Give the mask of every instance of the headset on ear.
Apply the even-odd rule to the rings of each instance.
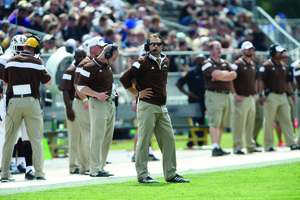
[[[162,44],[164,44],[164,41],[162,37],[159,33],[155,33],[151,35],[147,38],[145,45],[144,43],[144,47],[145,51],[150,51],[149,44],[150,46],[150,39],[153,35],[157,35],[161,40]]]
[[[40,47],[41,42],[39,38],[35,35],[31,35],[26,38],[29,39],[27,38],[32,38],[36,39],[37,43],[38,41],[38,46],[35,47],[35,49],[34,53],[36,54],[40,54],[41,46]]]
[[[113,55],[114,49],[115,51],[118,47],[118,45],[114,43],[113,42],[112,47],[109,51],[106,52],[104,56],[106,60],[107,58],[107,60],[110,59]]]
[[[271,58],[272,56],[272,59],[275,55],[276,49],[275,51],[276,46],[277,46],[279,45],[272,44],[269,48],[269,54]]]

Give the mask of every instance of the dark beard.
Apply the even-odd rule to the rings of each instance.
[[[245,54],[243,55],[246,57],[251,58],[252,56],[253,55]]]

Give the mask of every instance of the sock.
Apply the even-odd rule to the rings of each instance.
[[[26,166],[32,166],[33,162],[32,161],[32,152],[31,143],[28,143],[24,144],[24,150],[25,156]]]
[[[218,148],[219,149],[220,148],[218,144],[217,143],[213,143],[212,145],[213,149]]]
[[[14,164],[16,164],[16,158],[14,157],[12,157],[11,163]]]
[[[25,164],[25,158],[23,157],[18,157],[17,160],[17,166],[18,166],[23,163]]]
[[[33,166],[27,166],[26,169],[26,173],[30,172],[29,171],[33,169]]]
[[[152,147],[150,145],[149,148],[149,155],[153,155]]]

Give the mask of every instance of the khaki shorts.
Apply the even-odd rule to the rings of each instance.
[[[206,90],[205,95],[205,103],[207,111],[207,115],[209,122],[209,126],[214,127],[225,127],[230,128],[231,126],[231,101],[230,94],[219,93]]]

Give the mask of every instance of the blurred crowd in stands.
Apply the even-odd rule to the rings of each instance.
[[[207,51],[209,42],[213,40],[219,40],[225,51],[239,49],[241,45],[244,41],[251,41],[257,51],[266,51],[265,36],[260,30],[257,23],[253,21],[253,13],[239,7],[239,0],[185,0],[185,6],[176,6],[168,1],[158,0],[129,0],[125,1],[121,0],[68,0],[21,0],[16,2],[12,0],[10,1],[2,1],[0,16],[1,23],[0,42],[5,51],[9,46],[10,40],[15,34],[21,34],[25,32],[34,32],[29,29],[41,32],[38,34],[42,38],[43,46],[42,53],[52,53],[62,46],[69,46],[74,50],[85,41],[93,37],[98,35],[102,36],[105,42],[109,44],[115,43],[119,45],[121,52],[138,52],[139,46],[143,44],[149,35],[153,33],[159,32],[164,40],[164,51],[191,51],[200,50]],[[170,71],[184,71],[189,69],[194,63],[195,57],[191,55],[170,56]],[[122,68],[113,68],[115,73],[120,73],[126,69],[138,56],[132,56],[127,59],[122,60]],[[181,30],[177,27],[171,27],[162,22],[162,19],[166,18],[170,19],[174,15],[174,22],[186,26],[186,30]],[[10,24],[16,24],[17,21],[18,29]]]

